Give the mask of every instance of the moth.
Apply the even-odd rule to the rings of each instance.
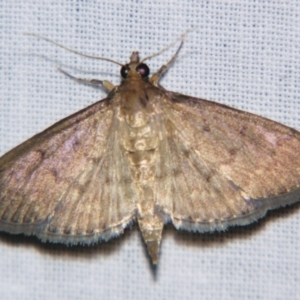
[[[138,52],[132,52],[128,64],[120,64],[122,81],[118,87],[107,81],[92,80],[87,83],[103,85],[108,91],[108,97],[58,122],[10,151],[0,158],[0,230],[15,234],[35,235],[44,241],[72,244],[89,244],[119,236],[129,224],[136,220],[153,263],[157,263],[164,224],[170,222],[178,229],[200,232],[208,232],[224,230],[233,225],[246,225],[264,216],[268,210],[291,204],[299,200],[300,192],[300,133],[296,130],[259,116],[210,101],[165,90],[159,83],[160,78],[175,60],[184,40],[171,60],[151,76],[145,60],[162,52],[140,60]]]

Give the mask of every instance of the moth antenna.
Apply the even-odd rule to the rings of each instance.
[[[188,33],[195,30],[197,28],[192,28],[187,30],[182,34],[174,41],[166,47],[159,51],[159,52],[152,54],[148,56],[143,59],[142,59],[141,63],[147,60],[157,56],[164,52],[170,48],[180,40],[181,40],[181,45],[180,43],[179,49],[181,48],[184,42],[184,40]],[[178,49],[176,53],[174,56],[177,56],[179,51]]]
[[[184,39],[186,35],[186,34],[191,30],[187,31],[181,37],[181,42],[175,53],[172,58],[155,73],[151,76],[150,81],[152,83],[157,86],[158,82],[162,76],[169,68],[174,62],[178,56],[179,53],[184,43]]]
[[[90,55],[86,54],[80,52],[66,47],[45,37],[41,36],[37,34],[24,32],[23,34],[26,35],[33,36],[41,39],[51,43],[63,49],[78,55],[89,58],[103,60],[111,62],[118,65],[122,66],[124,65],[120,63],[111,59],[103,57],[95,56]]]

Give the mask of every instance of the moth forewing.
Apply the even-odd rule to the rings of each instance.
[[[73,244],[82,243],[88,244],[118,236],[130,222],[137,221],[153,263],[157,263],[164,223],[171,221],[178,228],[201,232],[226,229],[229,225],[246,225],[263,216],[267,210],[297,202],[300,195],[300,135],[298,131],[270,120],[213,102],[166,91],[158,83],[159,79],[175,59],[183,43],[169,62],[149,78],[149,67],[139,57],[137,52],[133,52],[129,63],[124,65],[111,61],[121,66],[122,83],[117,87],[106,81],[78,79],[93,84],[101,84],[110,92],[108,97],[59,122],[10,151],[0,159],[0,230],[15,233],[33,234],[45,241]]]

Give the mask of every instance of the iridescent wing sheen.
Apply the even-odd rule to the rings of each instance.
[[[166,222],[171,220],[176,227],[201,232],[226,229],[229,225],[248,224],[263,216],[267,210],[293,203],[300,199],[300,133],[295,130],[270,120],[216,103],[169,92],[164,99],[165,124],[162,142],[159,151],[161,159],[157,161],[156,172],[157,182],[155,196],[157,212],[163,216]]]
[[[0,230],[15,233],[34,234],[44,240],[74,244],[95,242],[101,239],[106,240],[121,233],[126,225],[131,222],[135,214],[136,204],[136,196],[126,158],[120,148],[118,140],[119,125],[110,103],[111,99],[107,98],[59,122],[10,151],[0,159]]]

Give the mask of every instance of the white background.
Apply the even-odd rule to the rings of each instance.
[[[213,100],[262,115],[300,129],[300,1],[106,1],[0,1],[0,155],[26,139],[64,117],[106,96],[103,90],[74,82],[57,71],[55,67],[60,66],[76,76],[111,80],[116,85],[119,81],[119,67],[108,62],[91,60],[77,56],[36,38],[22,35],[24,31],[40,34],[82,52],[111,58],[123,63],[127,61],[132,50],[139,50],[142,57],[158,51],[173,41],[186,30],[194,26],[198,29],[189,34],[178,59],[160,83],[170,90]],[[300,205],[296,205],[268,213],[267,217],[250,226],[231,228],[228,232],[202,235],[176,231],[172,226],[167,226],[164,232],[159,264],[156,269],[152,268],[138,229],[134,226],[119,238],[90,247],[66,247],[62,245],[44,244],[34,237],[14,236],[0,232],[0,298],[5,299],[262,299],[300,299]],[[149,61],[150,69],[156,70],[171,57],[173,49]]]

